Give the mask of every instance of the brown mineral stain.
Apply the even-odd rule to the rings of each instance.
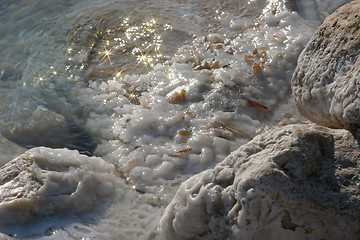
[[[184,102],[186,99],[186,95],[185,97],[186,92],[187,91],[183,89],[183,90],[180,91],[180,94],[179,92],[175,92],[172,96],[169,97],[169,103],[176,104],[178,104]]]

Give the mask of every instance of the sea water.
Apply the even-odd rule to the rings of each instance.
[[[317,27],[329,13],[348,1],[298,0],[284,2],[280,0],[218,1],[198,1],[164,0],[143,1],[57,0],[53,1],[35,0],[10,1],[4,0],[0,2],[0,131],[0,166],[30,148],[40,146],[75,149],[86,155],[95,155],[114,165],[119,173],[119,192],[101,215],[98,210],[83,216],[47,216],[29,224],[8,226],[0,231],[10,235],[25,238],[42,238],[143,239],[156,237],[156,229],[161,215],[181,183],[189,177],[213,166],[254,136],[275,126],[306,121],[297,113],[291,98],[290,81],[299,54]],[[132,192],[124,197],[126,191]]]

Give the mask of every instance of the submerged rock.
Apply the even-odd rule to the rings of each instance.
[[[359,144],[360,136],[359,132],[354,133],[344,130],[335,130],[317,126],[297,124],[287,126],[263,133],[230,155],[213,169],[204,171],[192,177],[182,184],[172,201],[166,209],[160,225],[160,234],[163,239],[358,239],[360,232],[360,149]]]
[[[356,129],[360,128],[360,13],[360,1],[354,1],[340,8],[327,18],[315,33],[298,59],[298,64],[292,79],[292,90],[298,110],[306,117],[315,123],[329,127],[338,128]]]
[[[54,148],[65,148],[78,150],[82,153],[91,156],[95,150],[96,146],[91,136],[88,134],[79,126],[74,122],[69,120],[64,116],[42,106],[38,106],[32,113],[30,117],[21,121],[9,124],[8,126],[1,131],[2,135],[11,141],[25,148],[31,148],[40,146],[44,146]]]
[[[93,209],[98,205],[103,198],[109,196],[114,190],[114,175],[115,169],[113,165],[107,163],[100,158],[83,156],[76,151],[64,149],[51,149],[42,147],[29,150],[0,168],[0,223],[24,223],[39,215],[48,215],[65,211],[77,213]]]

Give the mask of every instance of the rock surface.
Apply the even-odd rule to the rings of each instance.
[[[182,184],[174,198],[167,208],[160,224],[160,232],[162,239],[358,239],[360,235],[360,149],[359,145],[360,133],[352,133],[346,130],[336,130],[313,125],[290,125],[265,132],[234,152],[214,168],[197,174]]]
[[[298,59],[298,64],[292,79],[292,90],[298,110],[306,117],[312,121],[318,124],[333,128],[359,129],[360,125],[360,1],[353,1],[336,10],[333,14],[326,18],[324,22],[315,33]]]
[[[110,195],[114,190],[114,174],[115,170],[114,166],[99,158],[82,155],[75,151],[64,149],[52,149],[40,147],[29,150],[0,168],[0,223],[23,223],[27,222],[35,216],[42,215],[48,215],[65,211],[70,211],[77,213],[91,209],[98,205],[103,198]]]
[[[73,121],[68,120],[66,117],[51,110],[41,105],[40,105],[28,115],[23,113],[24,116],[17,116],[16,121],[1,121],[0,124],[2,125],[1,134],[6,138],[22,147],[30,149],[34,147],[45,146],[51,148],[63,148],[74,149],[90,156],[92,156],[96,146],[92,137]]]

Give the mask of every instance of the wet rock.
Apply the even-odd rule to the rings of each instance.
[[[359,129],[360,125],[360,1],[353,1],[335,11],[333,14],[326,18],[324,22],[315,33],[301,54],[298,60],[298,64],[292,79],[292,91],[295,98],[295,102],[300,113],[315,123],[329,127],[334,128]]]
[[[26,151],[27,150],[23,148],[11,141],[10,141],[4,137],[0,134],[0,148],[2,151],[1,150],[0,161],[0,167],[1,167],[12,159],[18,156]]]
[[[86,133],[83,129],[74,122],[67,119],[62,115],[50,110],[43,106],[38,106],[32,113],[29,119],[25,119],[22,121],[11,123],[1,131],[2,135],[11,141],[16,143],[21,146],[29,149],[34,147],[43,146],[54,148],[65,148],[78,150],[82,153],[91,156],[95,150],[96,145],[90,135]]]
[[[275,129],[259,135],[230,155],[213,169],[204,171],[192,177],[182,184],[171,203],[167,207],[160,224],[160,234],[163,239],[358,239],[360,232],[360,169],[360,132],[352,133],[346,130],[336,130],[313,125],[296,124]]]
[[[13,238],[7,235],[0,233],[0,239],[9,240],[15,240],[15,238]]]
[[[6,87],[5,83],[4,82],[14,82],[20,79],[21,79],[22,75],[21,72],[10,66],[6,65],[0,65],[0,84],[2,87]],[[7,84],[11,85],[9,83]]]
[[[114,176],[115,168],[100,158],[84,156],[73,150],[61,149],[52,149],[40,147],[29,150],[0,168],[0,224],[13,223],[22,223],[29,222],[33,217],[41,215],[47,215],[69,211],[73,213],[79,213],[93,209],[106,199],[105,198],[113,193],[114,189]]]

